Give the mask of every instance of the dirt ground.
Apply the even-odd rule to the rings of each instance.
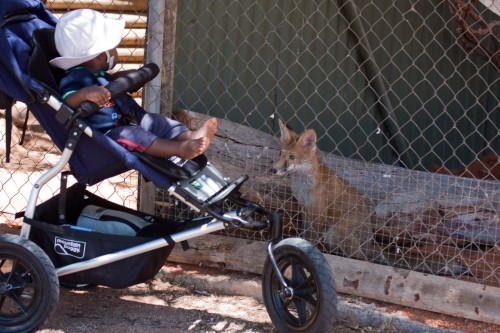
[[[114,290],[102,287],[96,287],[89,290],[70,290],[62,287],[58,309],[55,314],[38,332],[42,333],[77,332],[105,332],[112,333],[137,332],[273,332],[272,326],[265,310],[261,303],[251,297],[215,295],[203,290],[192,290],[187,287],[174,285],[156,279],[146,284],[141,284],[121,290]]]

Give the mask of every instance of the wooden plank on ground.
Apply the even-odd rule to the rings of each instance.
[[[261,274],[264,264],[265,256],[267,249],[267,243],[259,241],[254,241],[243,239],[213,235],[208,235],[196,238],[188,241],[190,249],[185,252],[180,246],[176,246],[168,258],[169,261],[186,263],[212,267],[225,268],[237,271]]]
[[[325,255],[334,272],[337,291],[430,311],[496,324],[500,324],[500,288],[493,287],[405,270],[329,255]],[[267,242],[249,240],[215,235],[207,235],[189,241],[191,249],[184,251],[177,245],[169,257],[169,261],[224,268],[237,271],[261,274],[266,256]]]

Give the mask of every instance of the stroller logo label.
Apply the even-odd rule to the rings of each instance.
[[[84,258],[86,246],[86,242],[77,241],[68,239],[61,238],[56,236],[54,244],[54,249],[57,254],[71,256],[80,259]]]

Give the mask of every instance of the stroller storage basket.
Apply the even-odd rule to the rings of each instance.
[[[34,219],[26,219],[31,226],[30,238],[44,250],[56,268],[91,259],[103,255],[126,249],[160,237],[168,237],[180,224],[175,222],[167,223],[163,220],[122,207],[85,191],[75,185],[67,190],[67,202],[71,202],[71,206],[66,209],[66,221],[62,224],[56,224],[48,221],[58,221],[57,214],[61,193],[36,207]],[[102,285],[114,288],[124,288],[147,280],[155,276],[164,264],[174,245],[173,244],[162,248],[133,256],[122,260],[99,267],[59,277],[62,284],[81,284]],[[108,211],[114,211],[119,216],[133,215],[136,220],[144,221],[137,228],[143,227],[134,235],[120,235],[107,233],[111,228],[104,228],[100,232],[76,225],[78,219],[84,209],[96,206]],[[112,222],[103,220],[101,224],[107,224]],[[121,223],[117,217],[115,225]],[[125,227],[130,228],[128,220]]]

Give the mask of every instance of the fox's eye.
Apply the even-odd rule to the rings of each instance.
[[[295,155],[289,155],[289,160],[295,160],[296,156],[295,158]]]

